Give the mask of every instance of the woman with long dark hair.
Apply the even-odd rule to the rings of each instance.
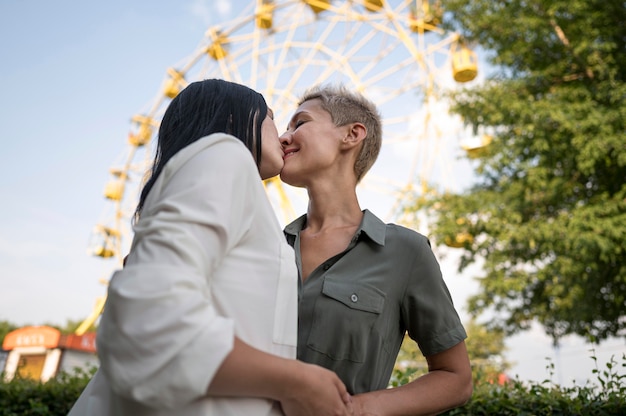
[[[107,301],[98,329],[97,345],[101,366],[71,411],[70,416],[87,415],[135,416],[148,415],[347,415],[351,409],[350,398],[343,384],[331,371],[295,360],[297,335],[297,273],[293,251],[287,244],[261,181],[279,174],[283,166],[283,152],[271,111],[261,94],[244,86],[221,80],[206,80],[191,83],[171,102],[162,119],[155,158],[151,173],[141,193],[134,220],[134,238],[124,268],[113,274],[109,285]]]

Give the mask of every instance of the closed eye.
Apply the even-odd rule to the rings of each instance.
[[[296,129],[307,121],[307,112],[302,110],[300,110],[295,113],[292,117],[287,127],[287,132],[291,131],[292,130],[296,130]]]
[[[295,120],[297,121],[290,122],[285,132],[295,131],[299,127],[307,121],[305,120]]]

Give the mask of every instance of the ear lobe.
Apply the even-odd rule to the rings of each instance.
[[[359,146],[365,138],[367,134],[367,130],[365,126],[361,123],[356,122],[351,124],[347,126],[347,130],[343,142],[344,146],[348,148],[352,147]]]

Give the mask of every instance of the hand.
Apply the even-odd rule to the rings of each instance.
[[[344,385],[335,373],[316,365],[301,363],[298,382],[292,385],[281,402],[282,409],[286,416],[353,416],[352,399]]]

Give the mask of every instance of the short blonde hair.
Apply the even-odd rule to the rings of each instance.
[[[343,126],[355,122],[361,122],[366,128],[367,133],[360,151],[355,162],[354,171],[356,175],[357,183],[361,180],[377,159],[381,148],[382,140],[382,126],[381,117],[375,104],[361,94],[351,91],[342,85],[318,85],[307,90],[299,100],[298,105],[311,100],[318,99],[323,109],[329,113],[333,122],[337,126]]]

